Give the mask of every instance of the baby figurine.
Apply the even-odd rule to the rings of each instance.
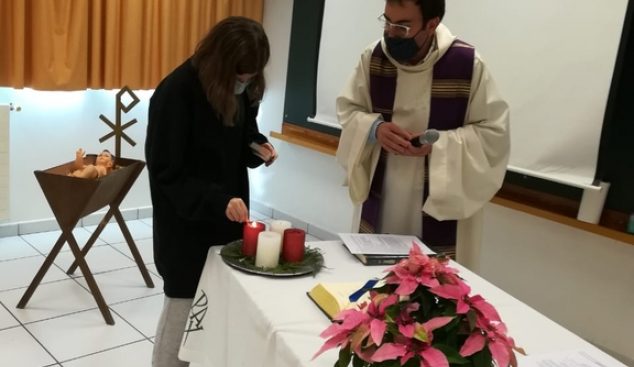
[[[103,150],[98,156],[95,161],[95,164],[84,165],[83,158],[85,153],[81,148],[76,152],[75,167],[75,171],[69,174],[69,176],[92,179],[102,177],[112,172],[114,164],[114,158],[108,150]]]

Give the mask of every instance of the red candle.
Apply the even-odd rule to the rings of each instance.
[[[246,222],[243,228],[243,239],[241,251],[243,256],[255,256],[256,253],[258,237],[259,233],[265,231],[266,228],[264,223],[258,222]]]
[[[304,254],[305,250],[305,240],[306,234],[304,230],[292,228],[284,231],[283,243],[282,256],[283,260],[287,262],[299,262],[303,261]]]

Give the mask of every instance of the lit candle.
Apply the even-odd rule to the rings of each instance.
[[[273,268],[277,266],[279,262],[281,243],[282,245],[282,237],[278,232],[265,231],[258,234],[258,243],[256,253],[255,265],[258,267],[267,268]]]
[[[306,234],[304,230],[298,229],[287,229],[284,233],[283,242],[282,259],[287,262],[302,262],[303,260],[305,249],[305,240]]]
[[[258,243],[258,235],[266,229],[265,224],[258,222],[247,222],[243,227],[243,239],[241,251],[243,256],[255,256]]]
[[[278,233],[283,237],[284,235],[284,231],[288,229],[292,228],[292,223],[288,221],[282,220],[274,220],[270,222],[270,231]],[[281,255],[282,248],[280,248],[280,253]]]

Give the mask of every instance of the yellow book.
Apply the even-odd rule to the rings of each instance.
[[[370,301],[370,293],[366,292],[355,302],[349,302],[349,296],[366,286],[366,282],[359,282],[357,283],[322,283],[318,284],[308,293],[308,297],[332,320],[340,311],[348,309],[357,308],[361,303]]]

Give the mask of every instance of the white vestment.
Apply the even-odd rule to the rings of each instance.
[[[457,247],[457,261],[477,273],[479,264],[482,230],[482,207],[493,198],[502,185],[510,153],[509,110],[507,103],[501,98],[484,63],[476,52],[468,109],[464,126],[455,130],[441,132],[430,154],[430,194],[424,206],[422,202],[424,181],[424,158],[388,154],[380,219],[377,232],[421,236],[422,210],[438,220],[458,220]],[[370,60],[377,41],[364,50],[359,63],[337,101],[337,111],[342,130],[337,156],[337,160],[347,172],[344,184],[348,186],[351,199],[357,208],[352,231],[358,231],[361,204],[366,200],[381,151],[380,145],[367,140],[373,124],[381,115],[372,112],[369,79]],[[441,58],[456,38],[442,23],[436,30],[436,45],[425,61],[417,65],[402,65],[390,57],[383,41],[379,41],[389,59],[398,68],[397,85],[392,122],[412,133],[423,133],[428,127],[434,63]]]

